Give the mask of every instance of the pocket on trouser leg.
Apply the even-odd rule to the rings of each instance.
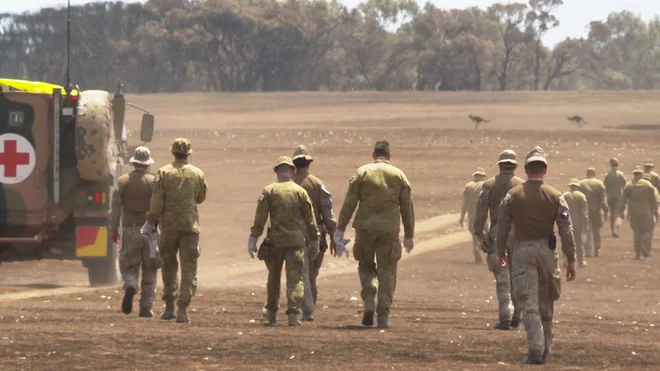
[[[551,301],[555,301],[559,299],[561,295],[561,277],[560,270],[556,269],[554,273],[550,276],[549,283],[549,291],[550,289],[549,297]]]
[[[493,252],[491,253],[489,253],[486,258],[487,262],[487,265],[490,272],[494,272],[497,266],[498,260],[498,258],[497,253]]]
[[[199,242],[199,235],[195,234],[190,234],[184,238],[182,249],[182,253],[185,259],[195,260],[199,258],[201,254],[201,248]]]
[[[363,237],[361,232],[357,231],[356,230],[355,238],[355,242],[353,248],[353,255],[355,260],[357,261],[361,261],[362,259],[363,254],[362,252],[363,248],[362,244],[364,243]]]
[[[393,262],[397,262],[401,259],[402,255],[402,248],[401,241],[400,241],[397,236],[392,243],[390,254],[390,261]]]

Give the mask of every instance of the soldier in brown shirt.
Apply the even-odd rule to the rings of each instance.
[[[612,237],[617,238],[619,237],[617,223],[616,219],[619,217],[620,213],[622,194],[623,189],[626,185],[626,180],[623,173],[618,170],[619,162],[617,158],[612,158],[610,161],[611,170],[606,175],[603,182],[606,189],[607,201],[610,212],[610,224],[612,233]]]
[[[310,165],[313,161],[311,153],[305,145],[300,145],[294,149],[293,162],[296,167],[296,172],[294,176],[294,182],[306,190],[311,199],[315,217],[320,233],[320,251],[315,259],[310,259],[307,253],[305,255],[305,261],[303,271],[304,293],[302,304],[302,321],[314,321],[313,317],[318,295],[317,279],[324,259],[324,254],[328,247],[326,237],[328,235],[333,236],[336,229],[336,221],[332,209],[333,203],[332,196],[320,179],[309,172]],[[334,251],[334,242],[331,237],[331,252]]]
[[[623,191],[623,206],[621,215],[622,219],[627,205],[630,224],[634,234],[634,241],[635,259],[640,260],[642,255],[646,257],[650,256],[653,237],[653,231],[658,218],[658,192],[649,181],[643,179],[644,173],[640,168],[636,168],[633,172],[634,179],[626,185]]]
[[[486,176],[484,169],[480,167],[473,174],[473,180],[465,185],[463,192],[463,198],[461,214],[459,221],[459,224],[463,229],[466,213],[468,217],[468,229],[473,238],[473,244],[472,248],[474,257],[475,264],[479,264],[482,262],[480,242],[474,233],[473,228],[475,218],[477,201],[481,192],[482,186]]]
[[[525,168],[528,179],[525,183],[510,190],[499,208],[499,225],[497,245],[500,266],[512,265],[513,269],[513,282],[515,295],[520,302],[527,339],[528,351],[524,364],[544,364],[548,359],[553,339],[553,314],[554,302],[560,298],[560,280],[561,274],[557,263],[556,238],[553,232],[554,224],[557,224],[563,251],[567,258],[567,280],[572,281],[576,277],[575,264],[575,248],[568,205],[559,191],[543,182],[547,169],[546,155],[541,148],[536,147],[526,155]],[[510,256],[512,264],[508,264],[507,243],[512,226],[515,226],[515,243]]]
[[[153,184],[155,176],[149,173],[150,166],[154,162],[147,147],[138,147],[129,162],[134,166],[134,170],[129,174],[125,174],[118,179],[117,186],[113,192],[111,204],[111,231],[113,243],[121,243],[119,254],[119,261],[120,269],[124,283],[124,298],[122,304],[122,310],[126,315],[132,312],[133,298],[137,291],[137,283],[141,265],[142,271],[140,308],[139,317],[153,317],[152,307],[154,302],[158,269],[160,265],[160,257],[155,245],[150,246],[148,237],[140,233],[141,228],[146,220],[146,215],[149,210]],[[120,236],[120,220],[123,236]]]
[[[589,168],[586,173],[587,178],[580,181],[580,189],[586,196],[588,203],[590,228],[591,234],[589,237],[589,241],[585,247],[585,257],[592,257],[591,249],[593,240],[594,256],[596,257],[600,256],[601,239],[600,235],[600,231],[603,226],[603,222],[608,219],[609,206],[606,203],[606,192],[605,185],[600,180],[596,178],[596,172],[594,168]]]
[[[644,178],[646,178],[653,186],[659,193],[660,191],[660,175],[654,171],[653,172],[654,166],[653,162],[651,159],[647,159],[644,164]]]
[[[495,329],[502,330],[508,330],[512,327],[517,329],[520,319],[520,313],[516,298],[512,297],[511,272],[509,267],[500,267],[497,263],[497,255],[495,243],[497,237],[498,219],[497,211],[502,200],[510,189],[524,182],[521,178],[514,175],[517,164],[515,151],[506,150],[499,154],[498,165],[500,169],[500,174],[485,181],[482,186],[482,190],[479,197],[473,229],[476,236],[482,244],[484,250],[487,254],[487,262],[489,270],[494,274],[496,285],[496,291],[498,299],[498,305],[499,323],[495,325]],[[486,221],[490,213],[490,231],[484,234]],[[511,241],[503,241],[511,246]]]

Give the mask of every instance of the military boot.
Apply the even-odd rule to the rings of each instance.
[[[131,286],[130,286],[125,289],[124,297],[122,303],[122,312],[125,314],[130,314],[132,311],[133,303],[133,299],[136,293],[136,288]]]
[[[523,361],[523,364],[534,365],[540,365],[544,364],[544,361],[543,356],[538,355],[532,356],[533,355],[529,355],[525,357]]]
[[[185,307],[179,307],[177,312],[176,319],[176,323],[190,323],[190,319],[187,314],[187,308]]]
[[[139,317],[150,318],[154,317],[154,314],[151,308],[152,307],[146,307],[144,306],[140,308]]]
[[[314,317],[313,314],[309,314],[303,313],[302,316],[302,321],[310,321],[308,322],[314,321]]]
[[[509,321],[501,321],[494,326],[494,329],[498,330],[502,330],[506,331],[510,330],[511,326],[511,322]]]
[[[389,328],[388,315],[383,314],[379,314],[377,317],[377,327],[382,329],[386,329]]]
[[[518,320],[512,320],[510,323],[510,328],[514,329],[518,329],[519,325],[520,325],[520,321]]]
[[[298,319],[298,315],[294,313],[290,314],[288,314],[288,325],[291,326],[300,326],[301,324],[299,320]]]
[[[375,308],[374,299],[373,297],[369,297],[364,300],[364,310],[362,322],[362,325],[371,327],[374,323],[374,316]]]
[[[277,318],[277,316],[275,312],[271,312],[267,310],[264,308],[262,311],[262,313],[265,319],[267,320],[269,325],[272,326],[276,326]]]
[[[579,262],[579,267],[582,268],[583,268],[587,266],[587,262],[583,260]]]
[[[174,309],[174,301],[172,300],[167,300],[166,302],[166,306],[165,311],[161,314],[160,318],[163,320],[170,320],[175,318]]]

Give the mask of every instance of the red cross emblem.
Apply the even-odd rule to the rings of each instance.
[[[4,152],[0,154],[0,165],[3,165],[4,169],[4,174],[3,174],[5,178],[13,178],[17,176],[18,166],[23,165],[30,165],[30,153],[24,152],[18,152],[17,145],[17,140],[4,140]]]

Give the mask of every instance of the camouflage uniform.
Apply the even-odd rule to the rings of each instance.
[[[189,322],[186,310],[196,292],[197,284],[197,262],[201,252],[199,242],[200,226],[197,206],[206,200],[207,186],[203,171],[190,164],[187,159],[174,159],[174,161],[158,170],[154,182],[154,190],[148,215],[148,222],[153,223],[159,219],[161,232],[159,244],[163,263],[162,276],[164,286],[163,299],[166,303],[166,310],[160,318],[165,319],[173,319],[173,302],[178,297],[177,305],[179,309],[177,316],[177,322]],[[173,143],[170,150],[173,154],[187,156],[192,154],[191,144],[189,140],[184,138],[178,138]],[[177,254],[180,254],[181,268],[181,282],[179,291],[177,285],[178,267]]]
[[[473,229],[477,235],[485,231],[486,221],[490,213],[491,225],[486,240],[490,242],[484,244],[487,255],[487,262],[489,270],[493,273],[496,283],[496,290],[498,301],[498,310],[499,322],[495,327],[496,329],[507,330],[511,327],[518,327],[520,319],[520,313],[516,298],[512,296],[511,267],[502,267],[497,264],[497,253],[495,243],[497,237],[498,219],[497,210],[502,200],[510,189],[524,182],[521,178],[514,175],[514,170],[501,170],[500,174],[485,181],[478,201],[475,220]],[[498,166],[517,166],[516,155],[513,150],[505,150],[499,155]],[[510,248],[513,241],[513,234],[508,242]]]
[[[620,214],[622,191],[626,184],[626,180],[623,173],[617,170],[619,163],[616,158],[612,158],[610,161],[611,170],[606,175],[603,182],[606,190],[607,200],[608,206],[610,210],[610,222],[612,234],[612,237],[618,237],[616,221]]]
[[[609,208],[606,203],[606,193],[604,184],[599,179],[595,178],[596,172],[592,167],[587,170],[587,178],[580,181],[580,190],[585,194],[588,203],[590,228],[591,232],[587,243],[585,257],[591,257],[591,248],[593,245],[594,251],[594,256],[598,257],[600,254],[601,241],[600,230],[603,226],[603,216],[602,212],[609,213]]]
[[[635,259],[640,260],[642,255],[646,257],[650,256],[653,236],[653,232],[658,216],[658,192],[647,179],[641,179],[642,175],[642,170],[638,168],[633,171],[635,178],[627,184],[623,191],[623,211],[627,205],[630,220],[630,224],[634,234],[634,241]]]
[[[320,179],[309,173],[309,168],[298,168],[294,177],[294,182],[306,190],[312,202],[316,222],[320,232],[320,252],[314,260],[310,259],[307,249],[305,255],[305,261],[303,273],[304,289],[304,295],[302,303],[303,320],[313,320],[314,313],[318,295],[317,279],[323,262],[327,245],[326,234],[333,236],[336,229],[336,221],[332,209],[333,202],[331,194]],[[309,150],[306,146],[301,145],[295,149],[293,158],[294,164],[297,159],[304,159],[311,162],[313,159]]]
[[[654,165],[652,160],[648,159],[647,159],[644,165],[644,178],[646,178],[653,186],[659,193],[660,191],[660,175],[654,171],[653,172]]]
[[[271,257],[265,261],[269,272],[267,286],[267,300],[264,314],[270,313],[274,315],[279,309],[280,287],[282,268],[286,262],[287,309],[286,313],[289,317],[289,326],[298,321],[291,318],[300,314],[300,305],[305,292],[302,279],[306,241],[317,241],[320,236],[314,216],[314,212],[311,199],[306,191],[292,180],[275,182],[265,187],[258,201],[255,217],[250,236],[255,239],[259,238],[263,233],[266,222],[269,217],[271,224],[267,234],[274,246]],[[281,165],[287,165],[295,169],[291,157],[283,156],[278,159],[274,169]]]
[[[479,197],[486,174],[483,168],[478,168],[476,172],[473,174],[474,180],[466,184],[463,191],[463,198],[461,216],[461,224],[463,223],[464,217],[467,213],[468,219],[468,229],[472,236],[473,240],[472,248],[475,262],[478,264],[482,262],[480,242],[474,233],[473,225],[475,218],[477,201]]]
[[[124,284],[124,289],[127,293],[122,310],[128,315],[132,310],[132,299],[137,289],[140,267],[142,267],[140,310],[140,317],[153,317],[152,309],[154,302],[158,269],[160,265],[160,258],[155,255],[156,251],[151,252],[147,237],[140,233],[140,229],[146,220],[146,213],[149,209],[149,204],[152,194],[154,175],[148,173],[148,168],[136,168],[131,173],[121,176],[117,181],[117,186],[114,190],[112,196],[111,226],[110,231],[113,236],[119,234],[120,226],[120,220],[122,225],[121,248],[119,254],[119,264]],[[149,150],[145,147],[137,147],[134,156],[130,159],[130,163],[146,166],[153,164]]]
[[[513,267],[514,292],[520,303],[523,313],[523,322],[527,334],[528,356],[524,363],[545,363],[550,352],[553,340],[553,321],[554,303],[560,296],[560,270],[557,264],[558,255],[555,248],[556,240],[553,233],[554,226],[556,222],[562,245],[562,249],[570,264],[575,263],[575,250],[570,216],[567,204],[559,191],[544,183],[542,179],[530,179],[524,183],[510,190],[504,199],[499,210],[499,225],[497,248],[499,257],[504,257],[507,252],[507,242],[512,224],[515,226],[515,241],[511,263]],[[544,151],[536,146],[526,157],[526,164],[539,161],[547,164]]]
[[[403,221],[404,238],[410,239],[414,238],[415,219],[411,185],[403,172],[391,164],[386,157],[381,157],[374,152],[374,162],[360,167],[349,181],[348,190],[338,220],[337,230],[344,232],[356,208],[357,212],[353,224],[355,231],[354,259],[358,261],[358,271],[362,289],[361,294],[365,310],[362,324],[366,326],[373,325],[373,317],[376,295],[377,301],[378,327],[388,327],[388,318],[397,280],[397,266],[402,254],[402,247],[399,239],[400,225]],[[389,143],[383,146],[389,154]]]
[[[588,205],[586,197],[580,190],[580,185],[578,179],[571,179],[569,186],[572,189],[561,196],[565,199],[569,209],[573,230],[573,236],[576,248],[578,262],[580,267],[586,266],[586,262],[584,258],[583,243],[582,235],[587,233],[589,224]]]

